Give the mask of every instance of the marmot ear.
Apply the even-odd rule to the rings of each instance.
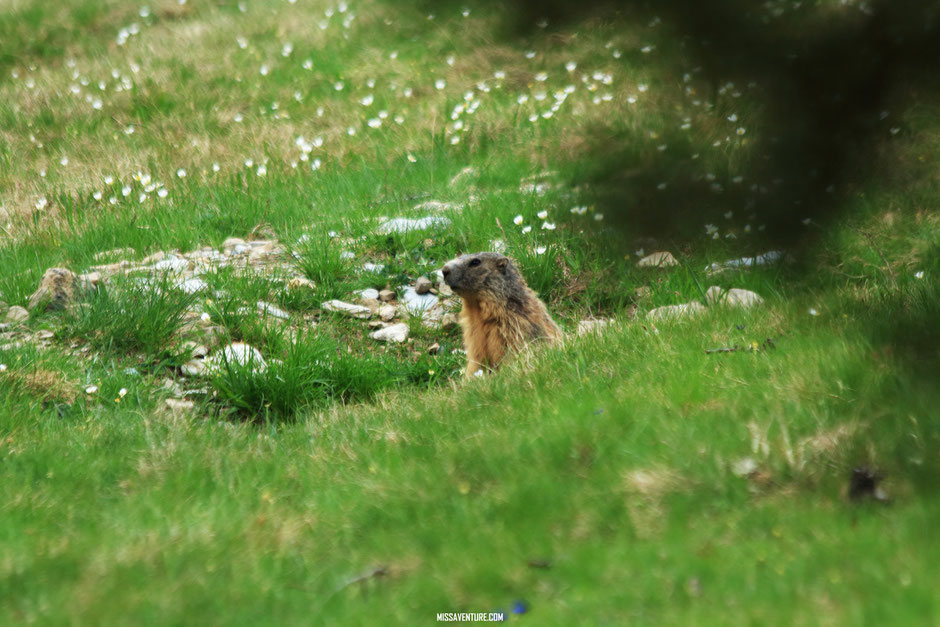
[[[508,257],[501,257],[496,260],[496,265],[501,271],[505,271],[509,261]]]

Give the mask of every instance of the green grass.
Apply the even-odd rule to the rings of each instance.
[[[147,277],[127,278],[122,276],[106,285],[100,285],[80,297],[78,303],[65,314],[61,329],[61,340],[84,340],[93,348],[122,357],[138,354],[148,363],[178,360],[185,355],[180,346],[180,333],[185,321],[185,315],[195,301],[194,297],[177,289],[173,278],[167,273],[153,279]]]
[[[808,222],[782,263],[710,275],[707,266],[775,248],[764,205],[785,186],[761,178],[768,128],[757,87],[712,85],[667,24],[637,13],[559,24],[518,37],[492,8],[439,5],[432,21],[420,7],[370,0],[339,7],[323,2],[221,4],[153,2],[144,17],[137,5],[69,0],[53,8],[27,0],[0,9],[0,300],[24,307],[46,268],[61,265],[82,274],[98,264],[275,235],[287,251],[262,265],[214,267],[200,274],[208,289],[187,296],[169,275],[147,288],[136,273],[114,275],[65,312],[33,313],[26,323],[0,329],[0,622],[55,624],[411,624],[435,621],[436,612],[507,610],[511,620],[547,624],[936,624],[937,496],[940,226],[935,210],[940,111],[926,98],[905,110],[892,106],[881,154],[887,171],[831,196],[843,210],[831,223]],[[493,375],[465,383],[459,329],[430,327],[410,317],[407,343],[379,344],[364,321],[319,309],[329,299],[357,302],[362,288],[400,290],[459,254],[492,249],[500,242],[568,335],[563,346],[526,351]],[[757,291],[766,303],[749,311],[715,306],[693,319],[651,323],[649,309],[699,300],[711,285]],[[182,377],[192,344],[215,354],[230,342],[247,342],[264,356],[265,370],[223,361],[204,376]],[[850,476],[862,465],[877,473],[887,500],[849,498]],[[851,20],[856,7],[827,2],[801,8],[794,20]],[[378,231],[384,219],[445,217],[448,225],[402,233]],[[664,269],[637,268],[640,255],[670,250],[680,265]],[[578,322],[589,317],[615,320],[599,335],[576,336]],[[287,311],[286,321],[260,314],[261,300]],[[181,393],[194,404],[181,412],[165,402]],[[140,31],[118,46],[119,32],[136,21]],[[98,252],[132,247],[133,252],[96,260]],[[554,112],[550,107],[569,84],[574,87]],[[314,286],[288,287],[299,276]]]

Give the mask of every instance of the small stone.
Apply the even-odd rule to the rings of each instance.
[[[181,346],[182,349],[187,352],[195,358],[204,357],[208,355],[208,347],[193,341],[186,341]]]
[[[751,268],[755,266],[768,265],[779,263],[784,259],[784,254],[780,251],[772,250],[754,257],[744,257],[736,259],[728,260],[722,263],[711,263],[705,270],[707,275],[710,275],[732,269]]]
[[[74,297],[77,275],[65,268],[48,268],[44,274],[37,289],[29,298],[28,308],[32,310],[42,306],[43,310],[59,310],[64,308]]]
[[[388,302],[392,301],[396,299],[396,294],[393,290],[384,289],[379,292],[378,297],[380,301],[384,302]]]
[[[158,251],[147,256],[141,260],[141,265],[148,265],[162,261],[166,258],[166,253],[163,251]]]
[[[208,288],[207,282],[197,277],[193,277],[180,282],[176,286],[185,293],[192,295]]]
[[[453,186],[463,182],[469,178],[476,178],[478,174],[477,169],[471,166],[467,166],[461,170],[458,174],[453,177],[450,182],[451,186]]]
[[[289,313],[270,303],[263,301],[258,301],[256,304],[257,308],[265,315],[271,316],[279,319],[286,320],[290,318],[290,314]]]
[[[734,475],[741,477],[745,477],[757,471],[758,465],[754,459],[747,457],[736,461],[731,465],[731,470]]]
[[[156,271],[177,274],[181,274],[190,268],[190,261],[186,259],[174,256],[168,256],[168,257],[153,264],[152,269]]]
[[[441,330],[449,330],[457,327],[459,323],[457,315],[453,313],[447,313],[442,316],[441,321]]]
[[[403,323],[399,323],[374,332],[369,335],[375,340],[399,343],[403,342],[408,338],[409,328],[408,324]]]
[[[433,355],[437,355],[440,351],[440,344],[435,342],[428,349],[428,354]]]
[[[598,333],[601,331],[612,322],[611,320],[601,319],[587,319],[585,320],[579,321],[577,329],[577,335],[581,336],[593,333]]]
[[[183,375],[192,377],[205,375],[208,369],[205,360],[201,359],[193,359],[182,365],[180,369]]]
[[[338,300],[331,300],[321,303],[322,310],[344,313],[359,318],[367,318],[371,313],[368,307],[348,303]]]
[[[462,209],[465,205],[454,203],[431,200],[429,200],[414,206],[414,211],[431,211],[435,212],[452,211]]]
[[[359,291],[358,294],[361,300],[368,300],[372,299],[377,300],[379,299],[379,291],[373,288],[370,288]]]
[[[416,282],[415,287],[415,292],[420,295],[426,294],[430,292],[433,286],[431,281],[425,277],[419,277]]]
[[[718,286],[710,286],[706,292],[706,302],[710,305],[717,305],[722,304],[747,308],[755,305],[759,305],[763,303],[763,298],[754,292],[748,290],[733,288],[726,291]]]
[[[131,264],[127,261],[121,261],[116,263],[94,266],[90,270],[100,272],[105,275],[109,275],[117,273],[128,268]]]
[[[20,306],[12,306],[8,311],[5,318],[7,322],[14,324],[22,322],[29,318],[29,312],[24,308]]]
[[[440,271],[437,271],[438,280],[438,284],[437,288],[439,296],[447,297],[455,295],[450,287],[450,286],[446,284]]]
[[[37,332],[35,336],[37,340],[49,340],[55,337],[55,334],[52,330],[44,329]]]
[[[637,262],[637,267],[650,267],[665,268],[679,265],[677,261],[671,253],[666,251],[652,253],[644,257]]]
[[[266,223],[260,223],[251,230],[248,236],[249,240],[276,240],[277,236],[272,227]]]
[[[99,388],[95,385],[90,385],[85,388],[84,392],[89,395],[93,394],[97,392]]]
[[[380,317],[383,321],[388,322],[394,319],[397,313],[397,309],[394,305],[386,304],[380,307],[377,312]]]
[[[315,283],[304,277],[292,277],[287,283],[287,289],[294,292],[308,289],[312,291],[315,289]]]
[[[224,347],[211,358],[214,369],[222,368],[227,364],[232,364],[244,367],[249,367],[254,371],[258,373],[264,372],[267,368],[267,364],[259,351],[246,343],[236,342]]]
[[[245,240],[240,238],[234,237],[230,237],[225,240],[222,245],[223,249],[227,250],[236,248],[237,247],[244,247],[244,250],[247,250],[247,244]]]
[[[78,277],[81,288],[86,291],[96,288],[100,283],[102,279],[102,273],[95,271],[89,273],[80,275]]]
[[[377,299],[371,298],[366,299],[362,299],[362,304],[367,307],[370,311],[370,313],[374,314],[383,306],[381,302]]]
[[[173,412],[180,413],[185,413],[193,410],[194,406],[194,401],[183,399],[169,398],[164,401],[167,408]]]
[[[386,323],[380,320],[373,320],[368,322],[368,327],[371,329],[382,329],[388,326]]]
[[[677,319],[692,316],[704,312],[706,309],[702,304],[696,301],[683,304],[665,306],[656,308],[648,312],[647,316],[653,320]]]
[[[409,286],[403,286],[402,291],[402,302],[407,314],[420,317],[426,312],[438,304],[439,300],[437,296],[428,293],[420,294],[413,288]]]
[[[378,233],[386,234],[395,233],[403,233],[415,230],[425,230],[435,226],[443,227],[450,226],[451,220],[441,216],[426,216],[418,219],[400,218],[389,219],[384,222],[376,229]]]

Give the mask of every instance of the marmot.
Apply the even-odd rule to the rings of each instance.
[[[484,367],[496,368],[503,359],[508,349],[518,349],[530,341],[542,339],[552,343],[562,338],[562,332],[550,316],[544,304],[528,286],[513,261],[507,257],[496,253],[483,252],[460,256],[442,267],[443,280],[462,298],[463,306],[459,318],[468,360],[465,375],[471,377]]]

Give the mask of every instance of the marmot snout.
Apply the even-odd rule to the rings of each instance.
[[[562,333],[535,292],[530,289],[513,261],[508,257],[495,253],[482,252],[462,256],[447,263],[442,269],[444,280],[462,299],[463,303],[460,319],[468,361],[466,372],[468,377],[485,367],[496,368],[506,355],[507,350],[520,348],[530,341],[541,340],[552,342],[562,338]]]

